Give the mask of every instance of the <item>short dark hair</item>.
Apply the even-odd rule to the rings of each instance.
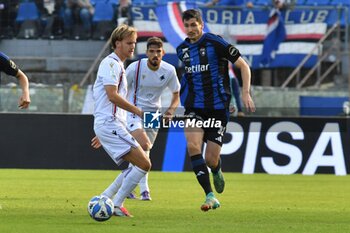
[[[148,50],[151,45],[155,45],[159,47],[160,48],[164,47],[163,46],[163,41],[158,37],[150,37],[147,41],[147,48]]]
[[[191,9],[184,11],[182,17],[182,21],[188,20],[192,18],[195,18],[197,22],[198,22],[202,24],[203,24],[203,21],[200,11],[195,9]]]

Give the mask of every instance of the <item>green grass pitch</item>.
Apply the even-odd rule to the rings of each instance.
[[[87,215],[87,203],[91,197],[98,194],[112,182],[119,171],[65,170],[36,170],[0,169],[0,233],[7,233],[92,233],[119,233],[123,232],[158,233],[172,232],[177,233],[187,232],[191,233],[220,232],[226,233],[235,232],[299,232],[337,232],[341,233],[350,232],[350,176],[319,175],[311,176],[294,175],[282,176],[261,174],[245,175],[234,173],[225,173],[226,188],[223,194],[216,194],[222,205],[219,209],[206,212],[200,212],[200,206],[204,199],[204,194],[197,182],[193,173],[189,172],[177,173],[169,173],[152,171],[149,177],[153,201],[149,202],[134,200],[126,200],[125,205],[135,217],[131,218],[123,218],[113,217],[105,222],[96,222]]]

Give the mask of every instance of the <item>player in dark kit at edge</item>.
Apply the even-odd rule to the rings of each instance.
[[[0,71],[12,76],[16,77],[19,81],[22,90],[22,94],[18,102],[18,106],[20,109],[24,109],[29,107],[30,102],[29,87],[29,82],[27,77],[18,67],[8,56],[1,52],[0,53]]]

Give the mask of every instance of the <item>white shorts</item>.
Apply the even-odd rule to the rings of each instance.
[[[124,125],[116,121],[107,121],[103,124],[99,125],[94,125],[94,129],[95,133],[103,147],[110,157],[115,161],[118,166],[124,161],[123,156],[130,152],[131,148],[135,148],[140,147],[138,143],[127,130]]]
[[[143,120],[139,117],[132,114],[128,114],[127,117],[127,128],[129,132],[132,132],[138,129],[144,129],[150,141],[152,145],[153,145],[156,138],[157,137],[158,129],[154,128],[146,128],[145,130],[143,126]]]

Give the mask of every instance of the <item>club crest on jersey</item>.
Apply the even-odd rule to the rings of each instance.
[[[109,65],[110,65],[110,68],[113,68],[114,64],[112,61]]]
[[[145,79],[146,75],[142,75],[142,79]]]
[[[201,56],[205,56],[206,54],[206,50],[203,46],[201,49],[200,47],[200,54]]]
[[[165,78],[163,74],[160,78],[160,79],[162,82]]]

